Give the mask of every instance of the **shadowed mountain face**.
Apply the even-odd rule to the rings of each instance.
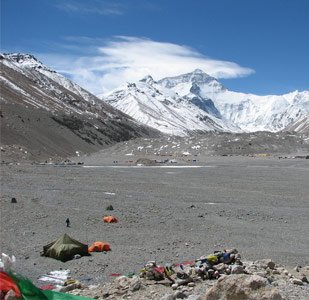
[[[0,59],[1,72],[0,77],[1,99],[1,112],[0,116],[1,126],[1,156],[2,160],[13,158],[30,160],[56,158],[61,159],[73,155],[93,152],[113,143],[138,137],[159,136],[157,131],[141,124],[96,97],[56,72],[49,69],[30,55],[14,54],[1,54]]]

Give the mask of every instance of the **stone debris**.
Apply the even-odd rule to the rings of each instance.
[[[218,280],[214,286],[206,293],[205,300],[218,300],[222,299],[231,300],[240,300],[244,299],[257,300],[281,300],[282,298],[277,288],[271,287],[266,278],[256,275],[251,275],[239,274],[237,275],[230,275]]]
[[[242,261],[240,255],[236,249],[217,251],[207,256],[203,256],[194,261],[181,264],[168,264],[161,266],[154,261],[148,261],[138,274],[130,273],[125,276],[119,276],[113,282],[104,284],[92,289],[85,287],[79,290],[69,292],[71,293],[91,297],[98,299],[131,299],[135,300],[146,299],[175,300],[178,299],[201,300],[241,300],[245,299],[258,300],[274,300],[289,299],[308,300],[309,285],[306,280],[309,275],[309,267],[304,267],[298,266],[298,270],[288,270],[282,266],[275,264],[271,259],[266,259],[255,261]],[[293,298],[295,294],[297,297]]]

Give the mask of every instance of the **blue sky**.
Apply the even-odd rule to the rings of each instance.
[[[1,52],[21,52],[32,53],[45,64],[61,72],[94,93],[106,92],[124,81],[135,81],[149,73],[156,79],[191,71],[197,67],[218,78],[227,87],[232,90],[260,94],[280,94],[292,91],[309,89],[309,0],[136,0],[116,1],[103,0],[1,0]]]

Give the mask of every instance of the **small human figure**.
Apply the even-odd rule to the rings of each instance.
[[[70,227],[70,221],[68,217],[66,220],[66,223],[67,227]]]

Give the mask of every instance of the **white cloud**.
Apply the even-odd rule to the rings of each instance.
[[[97,54],[92,56],[81,57],[70,59],[66,63],[66,59],[52,59],[49,57],[49,64],[57,70],[70,75],[73,80],[85,88],[97,94],[109,91],[126,82],[134,82],[149,74],[156,80],[169,76],[173,76],[193,71],[198,68],[217,78],[233,78],[246,76],[254,72],[252,69],[242,67],[233,62],[212,59],[187,46],[169,43],[159,42],[144,38],[119,36],[109,41],[104,42],[100,41],[101,44],[97,45]]]
[[[125,10],[124,6],[119,3],[115,2],[110,3],[110,2],[95,0],[97,1],[92,1],[91,4],[87,3],[86,2],[86,1],[81,2],[70,0],[72,1],[67,1],[65,2],[61,1],[60,3],[56,4],[56,7],[61,10],[63,10],[67,12],[78,13],[90,13],[102,15],[123,15]]]

